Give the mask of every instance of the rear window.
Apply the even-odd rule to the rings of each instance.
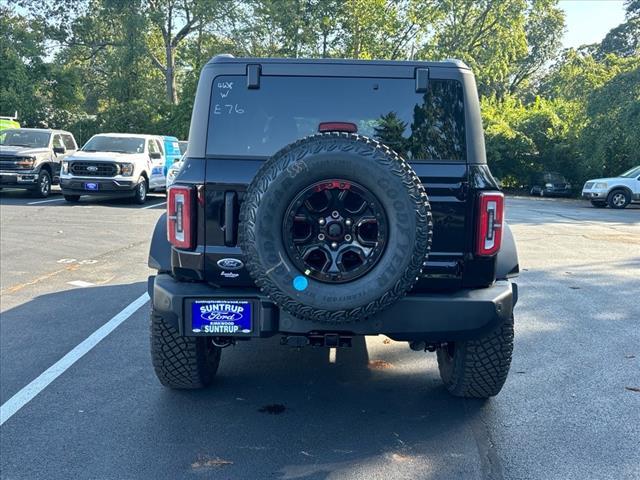
[[[247,89],[245,76],[217,76],[214,82],[208,127],[207,156],[268,157],[295,140],[317,133],[321,122],[349,122],[357,125],[358,133],[380,140],[410,160],[453,161],[466,161],[466,155],[463,94],[461,84],[454,80],[431,80],[427,93],[415,93],[415,79],[386,79],[323,77],[280,77],[262,76],[260,89]]]

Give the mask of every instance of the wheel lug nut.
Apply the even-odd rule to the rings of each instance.
[[[345,241],[350,242],[352,239],[351,235],[348,234],[344,236],[345,240]]]
[[[345,223],[347,226],[351,226],[352,222],[352,220],[350,219],[346,219]]]
[[[337,219],[340,215],[338,211],[333,211],[331,214],[331,216],[335,219]]]
[[[325,239],[325,235],[321,233],[318,236],[318,240],[323,241]]]
[[[336,249],[338,246],[337,242],[332,242],[331,244],[331,248]]]
[[[320,225],[324,225],[326,222],[324,218],[320,218],[318,221],[318,222]]]

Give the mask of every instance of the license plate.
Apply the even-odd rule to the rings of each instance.
[[[243,300],[194,300],[191,305],[191,310],[192,316],[191,325],[193,333],[217,335],[224,336],[250,334],[252,326],[252,302]]]
[[[93,182],[89,182],[84,184],[85,190],[90,190],[94,191],[99,189],[98,184]]]

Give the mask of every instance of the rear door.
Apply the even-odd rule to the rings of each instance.
[[[207,144],[206,200],[207,279],[220,284],[252,283],[248,277],[234,275],[227,280],[218,263],[222,258],[242,254],[237,247],[237,216],[246,188],[263,162],[279,149],[300,138],[317,133],[320,122],[349,122],[357,125],[359,134],[375,138],[388,145],[408,159],[425,186],[431,202],[434,224],[434,240],[431,254],[420,287],[425,289],[461,287],[464,257],[472,250],[471,202],[469,195],[469,171],[466,143],[464,87],[456,69],[432,70],[428,91],[418,91],[414,67],[406,68],[406,77],[394,70],[389,78],[348,76],[328,76],[278,75],[261,75],[259,88],[248,88],[246,75],[217,76],[213,84]]]

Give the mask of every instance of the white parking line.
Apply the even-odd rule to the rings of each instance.
[[[15,394],[0,407],[0,426],[2,425],[43,390],[106,337],[122,323],[149,301],[149,295],[145,292],[106,323],[74,348],[30,383]]]
[[[33,205],[45,203],[61,201],[64,201],[64,198],[58,198],[54,199],[44,200],[32,202],[28,202],[27,205]]]
[[[66,282],[70,285],[82,288],[90,287],[96,285],[93,283],[80,280],[76,280],[74,281]]]
[[[147,206],[143,207],[140,208],[142,209],[148,209],[156,207],[165,205],[166,204],[166,200],[165,202],[160,203]]]

